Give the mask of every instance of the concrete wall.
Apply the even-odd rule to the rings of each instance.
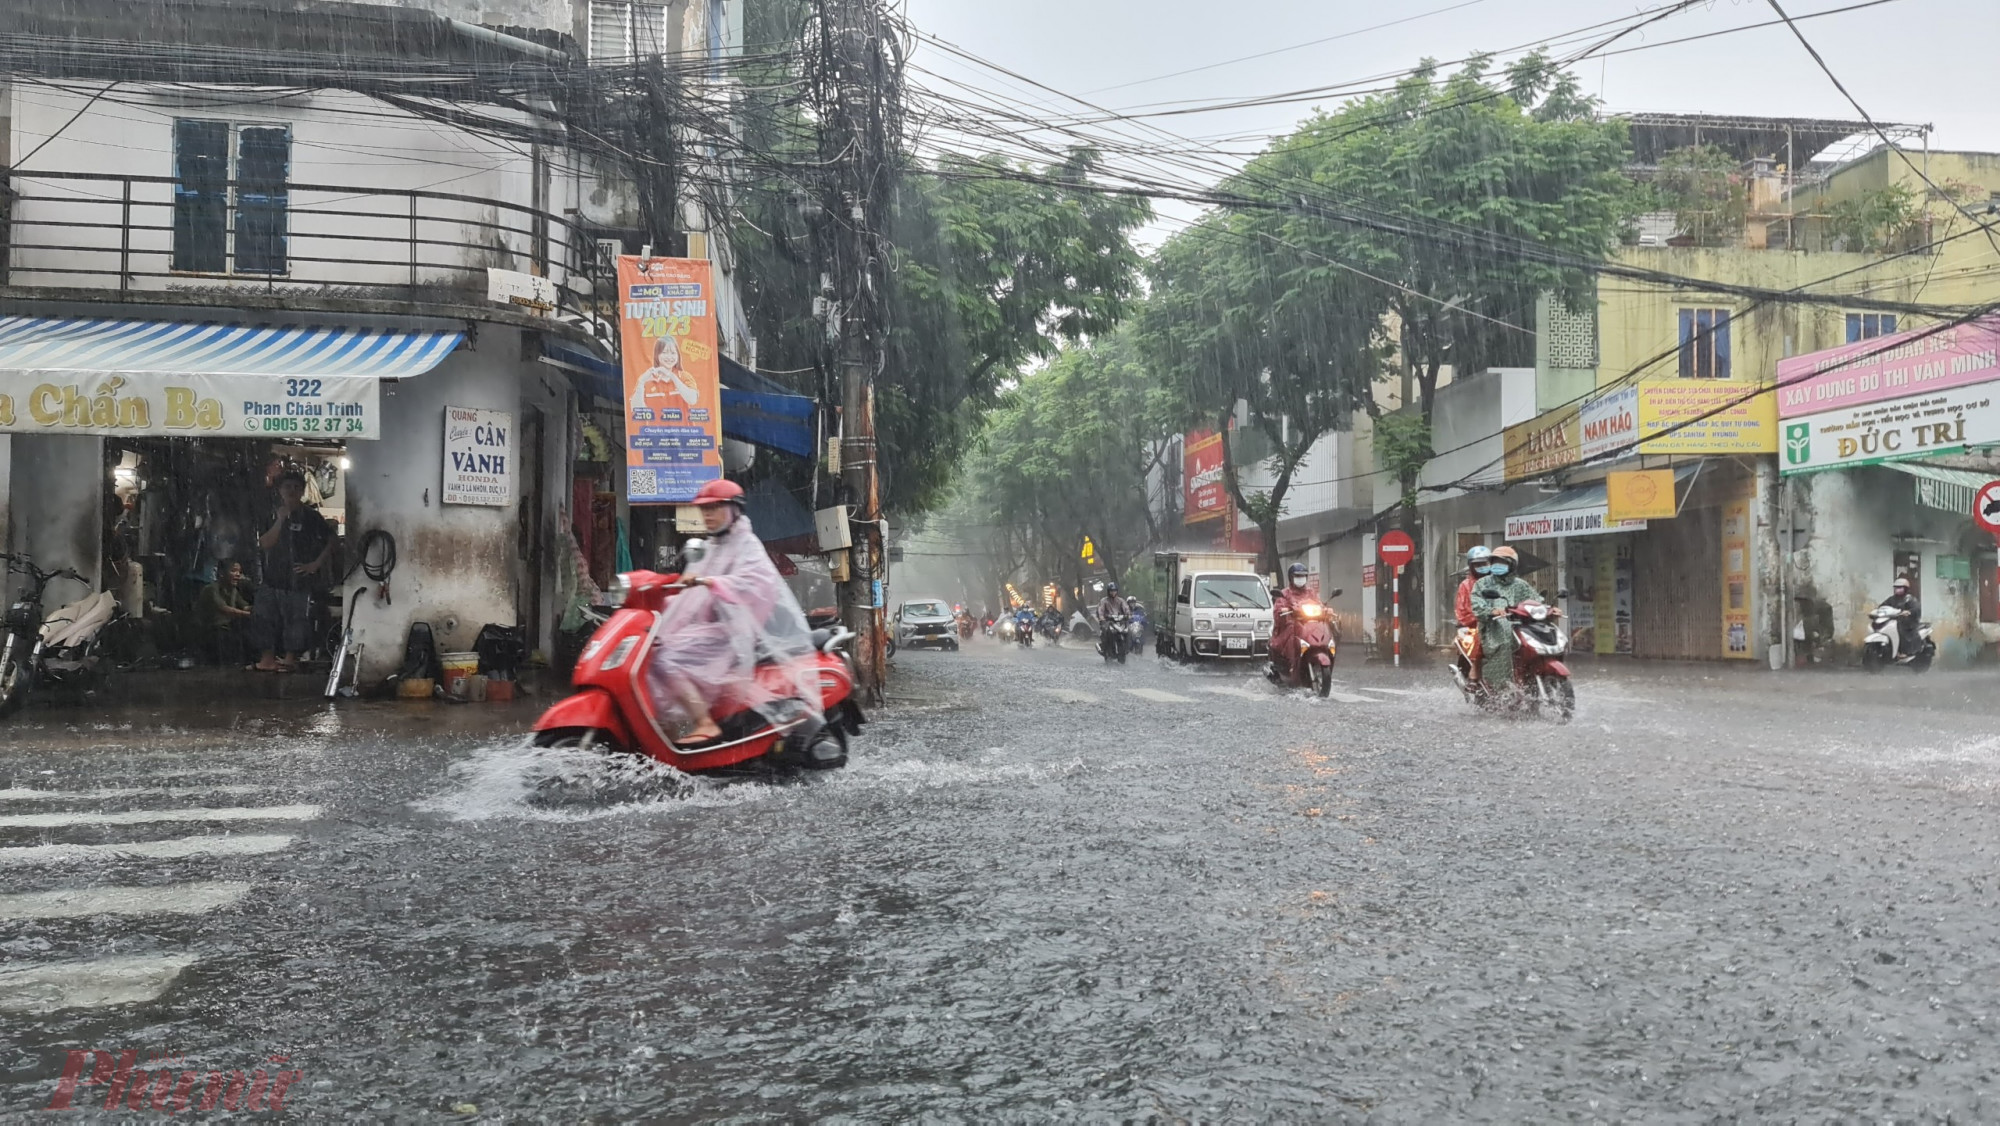
[[[109,483],[103,461],[102,439],[97,436],[16,434],[4,444],[11,448],[11,466],[0,494],[8,509],[8,551],[27,555],[45,569],[71,567],[91,580],[96,590],[101,579],[104,505]],[[50,608],[80,596],[83,590],[71,581],[51,585],[46,602]]]
[[[268,91],[187,91],[125,83],[93,105],[91,88],[15,84],[12,146],[34,155],[25,172],[16,171],[15,189],[35,197],[17,205],[16,242],[57,247],[51,250],[13,249],[14,285],[116,288],[120,260],[121,184],[35,177],[34,171],[174,176],[173,123],[178,117],[227,122],[242,126],[287,126],[291,131],[291,182],[363,189],[434,190],[523,207],[536,205],[535,166],[520,148],[407,114],[358,93],[326,90],[275,100]],[[361,286],[410,284],[411,222],[408,197],[294,189],[290,198],[290,274],[277,283]],[[489,203],[424,200],[418,202],[417,238],[451,244],[418,246],[417,284],[485,291],[485,266],[530,271],[534,252],[531,216]],[[171,268],[172,184],[135,184],[132,214],[133,233],[130,269],[163,275]],[[585,169],[566,167],[567,158],[555,151],[544,210],[559,214],[575,207]],[[260,276],[186,275],[136,279],[133,287],[152,290],[219,285],[265,289],[272,283]],[[572,261],[563,227],[551,226],[551,276],[563,281]],[[76,274],[75,268],[112,271],[109,275]]]
[[[1438,455],[1426,464],[1419,477],[1419,485],[1436,486],[1464,480],[1478,484],[1498,484],[1504,477],[1504,429],[1536,417],[1536,374],[1533,368],[1507,368],[1479,372],[1439,390],[1432,426],[1432,446]]]
[[[1977,582],[1944,580],[1936,577],[1939,554],[1976,556],[1992,550],[1992,538],[1976,530],[1968,517],[1914,505],[1914,479],[1897,471],[1874,467],[1811,474],[1790,478],[1797,547],[1790,553],[1787,576],[1790,595],[1825,602],[1831,607],[1834,649],[1825,656],[1832,661],[1854,661],[1868,628],[1865,613],[1890,595],[1896,551],[1921,553],[1919,589],[1925,619],[1934,623],[1940,663],[1962,665],[1974,660],[1996,632],[1979,624]]]
[[[520,508],[526,452],[518,448],[526,405],[544,409],[547,456],[543,457],[544,573],[537,577],[543,593],[538,642],[546,645],[559,563],[551,553],[567,518],[570,419],[567,392],[551,368],[522,362],[518,332],[487,326],[471,349],[462,349],[426,375],[383,387],[383,439],[350,444],[348,478],[352,551],[358,553],[364,533],[383,528],[396,538],[399,563],[390,581],[392,603],[366,595],[353,614],[358,638],[365,647],[361,671],[364,682],[391,674],[399,667],[410,624],[419,620],[430,622],[442,650],[467,650],[484,624],[518,625],[527,602]],[[512,412],[517,436],[515,502],[505,507],[442,505],[443,415],[446,405]],[[346,586],[350,592],[366,581],[358,572]]]

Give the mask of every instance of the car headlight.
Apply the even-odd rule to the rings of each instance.
[[[632,591],[632,584],[628,574],[622,573],[616,576],[606,593],[617,606],[624,607]]]
[[[1255,632],[1257,636],[1268,636],[1273,633],[1274,623],[1269,620],[1261,620],[1255,623]]]
[[[1194,632],[1199,633],[1214,632],[1215,626],[1213,619],[1204,619],[1196,618],[1194,622]]]

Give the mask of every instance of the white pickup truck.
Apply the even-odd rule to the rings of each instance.
[[[1155,565],[1165,579],[1168,601],[1156,624],[1156,648],[1159,654],[1179,660],[1246,660],[1267,657],[1274,621],[1270,591],[1263,578],[1256,573],[1256,557],[1250,554],[1189,552],[1156,552]]]

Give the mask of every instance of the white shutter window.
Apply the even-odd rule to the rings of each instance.
[[[599,61],[627,58],[632,55],[630,27],[631,7],[629,0],[590,0],[590,59]]]
[[[666,48],[665,32],[666,28],[667,8],[662,4],[640,2],[633,5],[634,35],[634,55],[649,56],[665,53]]]

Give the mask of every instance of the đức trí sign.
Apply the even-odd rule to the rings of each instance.
[[[1950,388],[1919,397],[1875,402],[1783,420],[1782,473],[1794,474],[1875,464],[1962,452],[1968,446],[2000,442],[2000,381]]]
[[[445,504],[505,506],[513,502],[514,419],[510,412],[473,408],[446,406],[445,415],[444,454],[442,500]]]
[[[379,379],[373,376],[311,377],[189,373],[166,375],[148,372],[86,376],[73,370],[0,370],[0,433],[82,434],[111,436],[254,437],[373,439],[380,437]]]

